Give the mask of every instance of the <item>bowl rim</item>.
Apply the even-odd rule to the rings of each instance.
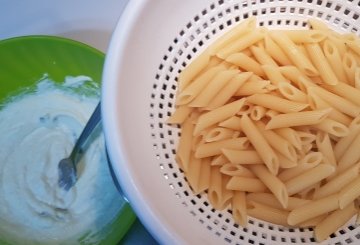
[[[11,37],[3,39],[0,40],[0,45],[4,45],[10,42],[24,41],[31,40],[41,39],[42,40],[47,40],[65,43],[76,46],[80,48],[85,48],[103,58],[105,57],[105,54],[99,50],[87,44],[70,38],[53,35],[47,35],[37,34],[35,35],[26,35]]]

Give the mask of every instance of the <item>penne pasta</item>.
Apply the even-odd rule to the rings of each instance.
[[[264,137],[271,147],[280,153],[291,161],[296,162],[297,158],[295,148],[288,142],[280,136],[275,133],[274,131],[270,130],[265,130],[265,124],[260,121],[259,122],[255,122],[255,124],[260,132]]]
[[[200,131],[210,126],[220,122],[235,115],[240,109],[244,104],[245,100],[244,98],[243,98],[230,103],[218,108],[211,111],[205,113],[200,116],[195,127],[194,131],[194,135],[196,135],[200,133]]]
[[[346,45],[351,49],[358,55],[360,56],[360,42],[357,38],[357,40],[350,40],[346,41]]]
[[[245,165],[252,164],[263,164],[264,162],[258,153],[254,150],[236,150],[226,149],[222,149],[222,152],[225,157],[233,164],[241,164]]]
[[[302,147],[305,145],[312,144],[315,140],[316,139],[316,135],[312,134],[311,132],[307,132],[299,130],[300,131],[296,131],[297,134],[300,139]]]
[[[307,95],[302,91],[291,84],[289,83],[284,82],[280,82],[278,85],[278,89],[281,94],[281,95],[290,100],[293,101],[301,103],[308,103],[307,99]]]
[[[337,165],[337,163],[334,152],[329,135],[329,134],[322,131],[318,131],[316,137],[316,145],[318,149],[319,152],[325,157],[327,161],[330,165],[335,166]]]
[[[320,186],[320,182],[316,183],[308,187],[301,191],[296,194],[299,198],[305,199],[309,199],[311,200],[315,199],[313,197],[314,193]]]
[[[234,75],[230,81],[216,94],[208,104],[206,108],[210,110],[212,110],[220,107],[226,104],[226,102],[230,100],[230,99],[239,89],[249,78],[252,74],[251,72],[242,72],[244,73]]]
[[[320,76],[324,82],[326,84],[331,85],[335,85],[339,83],[337,76],[335,74],[332,69],[330,65],[327,61],[323,52],[319,44],[317,43],[309,43],[304,45],[310,57],[312,62],[315,66]]]
[[[264,117],[267,110],[265,107],[259,106],[253,106],[250,112],[250,118],[255,121],[259,121],[260,120]]]
[[[253,44],[259,41],[264,38],[264,34],[260,31],[251,31],[245,35],[241,38],[234,41],[225,46],[216,53],[217,56],[225,60],[229,55],[234,53],[239,52],[249,47]]]
[[[355,84],[355,74],[357,65],[356,60],[352,54],[348,52],[346,53],[345,53],[342,59],[342,65],[345,72],[345,74],[350,85],[354,86]]]
[[[215,56],[211,56],[209,61],[207,65],[204,69],[204,71],[208,70],[209,69],[219,65],[222,66],[224,65],[224,61],[221,59]],[[227,67],[226,65],[225,67]]]
[[[291,211],[288,216],[287,223],[290,225],[296,225],[305,221],[309,220],[318,216],[335,210],[339,207],[338,200],[338,196],[339,195],[335,194],[317,200],[313,200],[309,202],[304,205],[297,208]]]
[[[350,124],[352,119],[348,116],[341,112],[335,108],[331,107],[331,105],[319,97],[318,95],[311,91],[309,91],[308,96],[308,102],[311,108],[314,109],[321,109],[332,108],[332,110],[328,116],[329,119],[332,119],[336,121],[345,125],[349,125]]]
[[[210,185],[210,177],[211,171],[210,160],[209,158],[199,159],[196,158],[192,155],[187,171],[187,178],[190,185],[194,193],[197,194],[202,192],[208,189]]]
[[[227,139],[232,138],[234,131],[229,129],[219,127],[215,127],[207,132],[204,136],[203,138],[206,143],[211,142]]]
[[[360,88],[360,67],[357,67],[355,71],[355,76],[354,80],[355,84],[355,88],[359,90]]]
[[[279,67],[274,65],[266,64],[264,65],[262,65],[261,68],[263,69],[266,76],[270,81],[271,83],[272,84],[277,86],[278,85],[281,83],[290,83],[290,81],[284,77],[280,71]]]
[[[335,35],[334,36],[335,32],[331,32],[330,31],[331,35],[328,35],[328,39],[332,42],[333,42],[339,52],[340,56],[343,57],[347,50],[347,48],[343,38],[342,39],[341,35]]]
[[[287,189],[284,183],[267,169],[264,165],[252,165],[254,166],[250,166],[250,170],[259,178],[274,195],[281,204],[283,208],[287,208],[288,204],[288,194]]]
[[[209,50],[205,50],[197,57],[193,60],[189,66],[185,67],[179,75],[178,83],[179,85],[179,90],[181,91],[190,84],[193,79],[205,68],[208,63],[210,59],[210,55]]]
[[[252,72],[257,75],[260,76],[264,76],[264,72],[261,67],[261,66],[257,61],[241,52],[239,53],[234,53],[230,55],[225,59],[226,61],[239,67],[244,70]]]
[[[281,66],[283,67],[279,67],[280,72],[288,79],[295,84],[296,84],[297,87],[304,92],[308,92],[308,88],[315,86],[316,86],[313,81],[298,69],[297,67],[293,66]]]
[[[335,145],[334,148],[334,153],[337,160],[340,160],[344,153],[349,147],[350,145],[358,134],[360,133],[360,116],[357,116],[357,117],[353,119],[349,126],[349,130],[351,133],[346,136],[341,138]]]
[[[269,54],[265,51],[264,47],[261,47],[251,46],[250,49],[256,60],[262,65],[270,65],[275,67],[279,66],[277,64]]]
[[[228,163],[229,162],[227,158],[222,154],[218,155],[216,155],[212,157],[210,164],[213,166],[222,166]]]
[[[250,17],[245,20],[234,27],[219,38],[208,48],[211,55],[215,55],[219,50],[233,42],[239,38],[240,38],[254,29],[256,25],[256,21],[255,17]]]
[[[182,126],[182,130],[177,149],[176,158],[180,166],[183,170],[185,172],[187,172],[188,167],[190,159],[192,142],[192,137],[194,126],[192,123],[190,118],[186,120]]]
[[[351,203],[360,196],[360,178],[356,178],[353,180],[344,187],[339,193],[339,208],[342,209],[343,209]]]
[[[233,192],[227,188],[226,187],[229,181],[229,177],[225,175],[222,175],[219,170],[221,170],[216,166],[212,166],[211,168],[210,179],[210,184],[207,195],[208,195],[209,202],[210,202],[212,206],[218,210],[222,210],[226,208],[231,202],[231,199],[233,195]]]
[[[304,110],[307,106],[308,108],[308,104],[301,103],[288,100],[272,95],[268,94],[267,94],[255,94],[248,97],[247,96],[247,101],[254,104],[258,105],[280,112],[285,113],[298,112]]]
[[[342,65],[342,59],[336,46],[333,42],[329,40],[325,40],[323,45],[323,49],[324,55],[327,61],[330,65],[333,71],[336,75],[339,81],[345,83],[349,83]]]
[[[241,119],[241,127],[243,131],[246,135],[251,143],[257,151],[267,167],[271,173],[276,174],[277,174],[279,167],[278,157],[277,157],[275,153],[266,140],[261,134],[258,129],[247,115],[244,115]]]
[[[273,117],[280,114],[280,112],[270,109],[269,109],[265,112],[265,116],[266,116],[271,119]]]
[[[329,91],[342,97],[346,99],[354,104],[358,106],[360,106],[360,90],[356,89],[356,88],[349,85],[345,83],[340,83],[336,85],[335,86],[325,85],[322,87]]]
[[[360,169],[360,163],[357,163],[357,164],[338,175],[337,175],[330,180],[325,184],[315,191],[314,196],[315,199],[323,198],[323,197],[334,194],[338,192],[342,189],[348,184],[352,181],[359,177]]]
[[[275,43],[271,36],[267,34],[264,39],[265,45],[265,49],[273,59],[281,65],[291,65],[292,63],[285,53],[279,46],[279,45]]]
[[[208,82],[210,80],[214,77],[221,71],[225,70],[225,68],[224,67],[219,65],[209,69],[209,70],[205,71],[201,74],[190,84],[185,88],[181,90],[176,99],[176,105],[184,105],[189,103],[190,102],[204,89]]]
[[[329,215],[326,213],[310,219],[306,221],[300,223],[295,226],[297,226],[303,228],[312,228],[316,226],[317,225]]]
[[[189,116],[193,109],[187,106],[179,106],[174,112],[166,121],[166,123],[171,124],[181,124],[185,121],[188,116],[189,118]]]
[[[248,80],[246,83],[241,86],[235,94],[235,96],[246,96],[256,94],[263,94],[268,92],[267,86],[270,85],[270,81],[266,80],[254,81]]]
[[[210,80],[201,93],[196,96],[189,104],[190,107],[204,107],[208,106],[210,102],[216,95],[217,91],[218,91],[225,87],[232,79],[235,75],[238,75],[239,71],[235,69],[231,70],[229,70],[221,71]]]
[[[278,209],[283,209],[289,211],[290,211],[303,205],[311,201],[309,200],[303,199],[295,197],[288,197],[288,204],[286,208],[284,208],[277,198],[271,193],[250,193],[248,194],[247,195],[247,200],[250,201],[254,201],[258,203],[262,204]]]
[[[313,127],[314,127],[330,134],[335,135],[333,136],[343,137],[349,134],[349,132],[348,128],[344,125],[334,120],[327,118],[325,118],[325,119],[318,123],[319,124],[314,124]]]
[[[245,115],[249,115],[252,109],[253,105],[253,104],[246,102],[244,104],[236,114],[240,116]]]
[[[329,176],[335,172],[335,167],[327,164],[319,164],[319,165],[285,182],[285,184],[287,191],[289,195],[293,195],[309,187],[314,184],[319,182]]]
[[[219,126],[226,128],[232,129],[235,130],[241,130],[240,121],[241,119],[237,116],[233,116],[219,123]]]
[[[317,95],[333,107],[343,113],[352,117],[355,117],[360,114],[360,107],[345,99],[339,96],[319,87],[310,87],[309,90],[310,93],[314,93]]]
[[[250,178],[255,178],[256,176],[249,170],[245,167],[239,164],[236,164],[228,163],[222,166],[221,165],[220,172],[226,175],[233,176],[245,177]]]
[[[293,168],[296,166],[297,166],[297,161],[293,161],[289,159],[283,155],[279,153],[278,155],[277,153],[277,155],[279,159],[279,164],[280,168],[286,169]]]
[[[357,65],[357,67],[360,66],[360,55],[350,48],[351,49],[347,49],[347,50],[353,57],[356,61]]]
[[[240,191],[251,192],[265,192],[267,189],[263,182],[256,178],[243,177],[239,176],[232,176],[228,183],[227,184],[226,188],[230,190]]]
[[[270,34],[272,38],[283,50],[294,64],[305,74],[310,76],[314,76],[318,75],[318,72],[311,62],[298,48],[286,35],[280,31],[271,31]]]
[[[321,42],[322,41],[327,37],[326,32],[325,32],[318,30],[286,30],[284,31],[283,31],[291,41],[298,44],[317,43]]]
[[[315,152],[311,152],[306,155],[305,156],[304,158],[300,159],[300,163],[298,163],[295,167],[288,169],[283,170],[278,176],[281,181],[285,182],[295,177],[298,176],[306,171],[315,167],[322,161],[323,157],[321,153]]]
[[[277,115],[270,119],[266,126],[266,129],[272,129],[288,127],[307,125],[312,125],[317,124],[324,120],[328,115],[331,111],[331,108],[328,109],[320,110],[309,111],[297,112],[282,114]]]
[[[218,155],[222,153],[221,150],[225,148],[237,150],[243,150],[247,149],[249,145],[249,140],[245,137],[242,137],[238,138],[226,139],[224,140],[207,143],[200,144],[196,149],[195,152],[195,157],[200,158],[214,156]]]
[[[314,230],[315,237],[317,242],[320,242],[324,240],[343,225],[352,217],[356,214],[356,210],[353,203],[348,204],[343,210],[337,210],[333,212],[319,223],[320,224],[317,224]]]
[[[277,128],[279,129],[274,129],[275,134],[276,133],[285,139],[292,145],[297,149],[300,150],[301,148],[301,139],[295,130],[291,128]]]
[[[311,29],[318,30],[329,30],[328,26],[323,22],[319,20],[314,18],[310,18],[309,20],[308,18],[308,22],[311,28]]]
[[[246,199],[246,195],[244,192],[236,191],[235,190],[232,200],[232,205],[231,203],[232,209],[232,213],[234,217],[235,222],[242,226],[242,227],[246,227],[247,223],[247,214]]]
[[[247,211],[248,215],[254,217],[258,219],[264,220],[271,223],[286,226],[287,224],[287,220],[289,212],[284,210],[278,209],[262,204],[258,203],[254,201],[250,201],[248,202]]]
[[[341,172],[346,169],[355,164],[360,158],[360,153],[359,149],[360,145],[360,134],[357,134],[357,135],[346,150],[344,152],[342,156],[338,162],[338,171]]]

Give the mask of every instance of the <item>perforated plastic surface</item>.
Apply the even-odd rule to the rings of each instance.
[[[215,1],[202,1],[203,6],[200,11],[194,12],[189,3],[188,11],[193,15],[180,29],[176,30],[177,35],[174,36],[167,46],[162,47],[163,52],[154,71],[150,90],[146,91],[150,99],[146,108],[141,109],[147,111],[149,120],[151,147],[153,156],[144,157],[156,157],[157,169],[152,169],[161,179],[161,185],[166,185],[177,199],[177,203],[192,216],[193,225],[203,227],[209,235],[205,240],[210,240],[216,237],[225,244],[305,244],[316,243],[311,228],[288,228],[251,218],[246,228],[240,227],[234,223],[230,210],[222,211],[217,211],[212,208],[207,199],[206,195],[194,195],[188,185],[186,179],[175,161],[175,153],[180,132],[179,128],[165,124],[165,120],[174,111],[174,102],[177,86],[177,78],[180,71],[199,53],[217,37],[228,30],[234,24],[251,16],[257,16],[259,25],[271,28],[294,29],[294,28],[307,29],[307,21],[309,17],[321,19],[333,29],[339,32],[353,32],[360,36],[360,0],[349,0],[345,1],[337,0],[328,1],[314,0],[299,0],[295,1],[273,0],[233,1],[229,0],[219,0]],[[352,220],[321,244],[360,244],[360,228],[355,227]]]

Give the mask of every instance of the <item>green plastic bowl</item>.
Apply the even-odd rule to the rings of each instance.
[[[0,105],[11,97],[24,92],[24,89],[33,87],[45,74],[55,82],[60,83],[64,81],[66,76],[75,76],[84,75],[90,77],[95,81],[99,81],[99,94],[100,92],[100,83],[105,55],[101,52],[85,44],[72,40],[64,38],[52,36],[40,36],[27,36],[12,38],[0,41]],[[136,217],[128,203],[124,199],[124,204],[120,210],[116,218],[112,223],[105,226],[101,232],[109,233],[105,237],[99,244],[109,245],[118,243],[126,233],[133,223]],[[5,242],[0,239],[0,244],[5,244]]]

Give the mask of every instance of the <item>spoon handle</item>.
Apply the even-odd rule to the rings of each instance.
[[[82,155],[82,148],[86,142],[89,136],[99,123],[100,123],[101,119],[101,103],[99,102],[96,107],[89,120],[78,139],[70,155],[70,158],[73,159],[75,164],[78,162],[76,158],[80,159]]]

